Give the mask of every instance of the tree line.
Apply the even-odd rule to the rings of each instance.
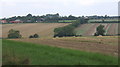
[[[25,16],[16,16],[8,18],[4,18],[0,20],[5,20],[9,23],[11,21],[19,20],[24,22],[25,23],[29,23],[42,22],[49,22],[53,23],[54,22],[58,22],[60,20],[76,20],[80,17],[71,16],[73,15],[65,16],[60,16],[58,12],[57,14],[48,14],[40,16],[34,16],[31,14],[29,14]]]
[[[75,28],[82,24],[88,23],[88,19],[82,18],[81,18],[77,20],[71,24],[68,25],[63,27],[59,27],[54,29],[54,37],[66,37],[69,36],[67,37],[72,36],[79,36],[81,35],[76,35],[76,33],[74,31]]]

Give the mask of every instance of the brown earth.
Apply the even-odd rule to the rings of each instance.
[[[75,29],[76,32],[80,30],[84,30],[85,31],[79,34],[82,34],[84,36],[89,36],[93,35],[96,31],[96,29],[100,24],[105,26],[104,29],[105,29],[107,34],[109,34],[116,35],[118,32],[118,23],[91,23],[87,24],[81,25]],[[86,27],[89,27],[91,28],[88,28],[86,31]],[[112,26],[111,27],[111,25],[112,25]]]
[[[41,36],[39,37],[52,37],[54,33],[54,31],[53,33],[54,28],[60,27],[70,24],[68,23],[28,23],[26,24],[3,24],[2,27],[2,37],[7,37],[8,33],[9,30],[12,29],[19,30],[22,36],[25,38],[27,37],[27,38],[31,35],[35,34],[35,33],[39,35]]]
[[[94,35],[94,34],[96,31],[96,27],[97,27],[101,24],[95,24],[90,28],[89,29],[87,32],[86,31],[84,35],[88,36],[93,35]]]
[[[110,35],[114,35],[117,34],[118,28],[117,24],[111,24],[110,29],[109,27],[108,32]]]
[[[117,56],[118,54],[118,50],[117,37],[113,38],[109,37],[102,38],[104,37],[66,37],[66,38],[65,37],[61,38],[54,38],[50,39],[46,38],[42,39],[44,38],[38,39],[12,39],[18,41],[29,42],[33,43],[46,45],[59,47],[66,48],[74,49],[90,52],[96,52],[104,54],[112,55],[113,56]],[[113,41],[112,43],[110,42]]]

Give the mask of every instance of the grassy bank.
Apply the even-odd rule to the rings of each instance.
[[[9,59],[3,58],[3,64],[11,64],[7,61],[10,60],[8,61],[13,61],[13,60],[15,61],[17,57],[17,60],[22,60],[27,59],[28,63],[28,64],[33,65],[114,65],[118,63],[116,62],[118,62],[116,57],[108,56],[96,53],[91,53],[75,50],[61,48],[53,47],[42,45],[29,43],[19,42],[7,40],[3,40],[3,57],[7,57]],[[21,63],[16,63],[19,64],[23,64]],[[13,63],[13,64],[17,62],[17,61]]]

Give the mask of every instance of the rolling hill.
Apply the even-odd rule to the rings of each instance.
[[[19,30],[21,34],[23,37],[23,38],[27,38],[31,35],[35,34],[35,33],[39,35],[39,36],[44,38],[49,37],[53,37],[54,33],[54,31],[53,33],[54,28],[65,26],[69,24],[70,23],[25,23],[27,24],[24,23],[22,24],[3,24],[2,27],[2,35],[3,39],[5,37],[7,37],[8,33],[9,30],[12,29]]]

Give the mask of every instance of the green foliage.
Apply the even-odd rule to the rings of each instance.
[[[97,32],[93,35],[97,36],[101,35],[104,36],[105,35],[104,32],[105,34],[104,25],[99,25],[96,30]]]
[[[87,23],[87,20],[83,18],[77,20],[76,21],[69,25],[63,27],[55,28],[54,31],[54,37],[58,37],[57,36],[59,37],[68,36],[76,36],[76,32],[75,34],[74,29],[80,25],[80,24]]]
[[[14,30],[12,29],[10,30],[9,31],[8,38],[21,38],[23,36],[21,36],[19,31],[18,30]]]
[[[61,48],[48,46],[46,45],[35,44],[31,43],[19,42],[7,40],[3,40],[3,47],[2,45],[3,51],[3,56],[7,54],[7,55],[12,56],[13,56],[13,50],[14,48],[14,52],[16,56],[16,57],[22,60],[24,60],[24,58],[27,58],[25,57],[29,58],[30,64],[31,65],[117,65],[118,63],[117,57],[114,57],[110,56],[97,53],[88,52],[76,50]],[[1,59],[5,62],[2,63],[9,61],[5,58]]]
[[[68,25],[68,26],[57,28],[54,30],[55,34],[54,38],[56,36],[62,37],[65,36],[74,36],[75,34],[73,30],[74,28],[74,26]]]

